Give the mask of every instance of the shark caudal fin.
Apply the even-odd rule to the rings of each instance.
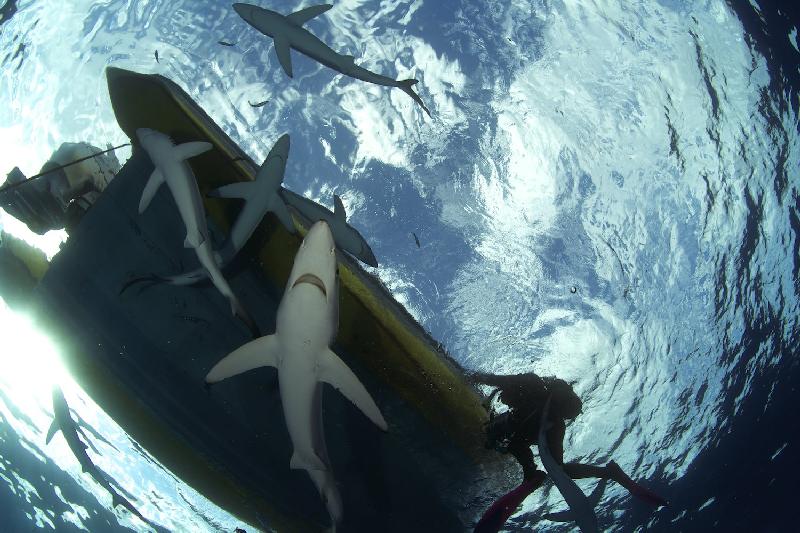
[[[214,383],[259,367],[268,366],[277,367],[281,359],[280,346],[276,335],[269,335],[249,342],[232,352],[216,364],[204,379],[208,383]]]
[[[431,118],[431,114],[428,108],[426,107],[421,98],[413,89],[413,86],[419,82],[415,79],[408,79],[404,80],[398,80],[398,87],[404,92],[410,96],[426,113]]]
[[[369,393],[360,381],[339,357],[328,348],[319,356],[317,375],[319,381],[328,383],[341,393],[357,407],[376,425],[383,430],[387,430],[388,426],[379,409]]]

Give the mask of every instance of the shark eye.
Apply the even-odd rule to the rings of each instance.
[[[330,250],[330,255],[334,255],[335,251],[335,247],[332,247]]]

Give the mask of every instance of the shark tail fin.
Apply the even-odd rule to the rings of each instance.
[[[410,96],[426,113],[430,117],[431,115],[430,110],[426,107],[421,98],[413,89],[413,86],[417,84],[419,80],[413,79],[407,79],[403,80],[398,80],[398,87],[404,92]]]

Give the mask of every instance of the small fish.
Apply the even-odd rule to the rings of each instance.
[[[222,40],[221,40],[217,43],[223,46],[231,47],[235,45],[237,43],[232,43]]]
[[[413,236],[417,247],[420,248],[420,242],[416,234],[417,233],[412,232],[412,236]]]
[[[249,105],[255,108],[258,108],[264,106],[267,102],[268,104],[269,100],[265,100],[261,102],[255,103],[253,103],[248,100]]]
[[[160,63],[159,59],[159,55],[158,50],[155,50],[154,54],[155,56],[155,60],[159,63]]]

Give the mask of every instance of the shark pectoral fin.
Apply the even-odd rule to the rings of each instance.
[[[276,335],[269,335],[249,342],[232,352],[216,364],[204,379],[208,383],[214,383],[249,370],[265,366],[277,367],[280,360],[280,345]]]
[[[160,186],[160,185],[164,183],[164,177],[160,169],[156,168],[151,175],[144,188],[138,209],[139,214],[143,213],[146,209]]]
[[[208,142],[196,141],[194,142],[190,142],[184,143],[175,147],[175,154],[181,161],[201,154],[212,149],[213,145]]]
[[[545,514],[542,519],[555,522],[569,522],[574,521],[574,513],[570,510],[566,510],[558,512]]]
[[[253,182],[236,182],[218,188],[208,193],[207,196],[221,198],[234,198],[247,199],[252,193]]]
[[[290,469],[300,469],[308,471],[315,470],[324,471],[329,469],[316,454],[310,453],[299,453],[295,449],[290,461]]]
[[[60,428],[56,420],[54,419],[51,424],[48,430],[48,432],[46,438],[46,444],[50,444],[49,443],[54,436],[60,429]]]
[[[322,5],[312,6],[298,11],[285,17],[299,26],[301,26],[309,20],[324,13],[333,7],[331,4],[324,4]]]
[[[334,216],[335,218],[344,222],[346,221],[346,214],[345,209],[343,203],[341,199],[338,195],[334,194]]]
[[[269,210],[272,211],[284,226],[291,234],[296,232],[293,219],[284,201],[278,196],[274,195],[269,206]]]
[[[280,64],[287,75],[291,78],[293,77],[291,59],[289,41],[282,37],[276,36],[274,39],[274,47]]]
[[[374,423],[383,430],[387,430],[388,426],[379,409],[369,393],[355,375],[337,355],[328,348],[318,357],[318,380],[330,384],[347,398],[357,407]]]

